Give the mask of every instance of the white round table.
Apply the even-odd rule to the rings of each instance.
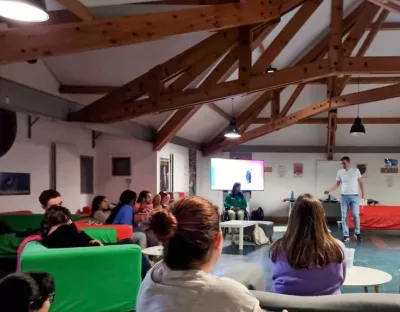
[[[390,282],[392,280],[392,276],[388,273],[383,271],[371,268],[356,266],[351,267],[353,268],[348,268],[347,271],[346,278],[343,285],[346,286],[355,286],[364,287],[364,291],[368,293],[368,286],[374,286],[376,294],[380,292],[380,285]]]
[[[163,255],[163,246],[152,246],[154,247],[149,247],[142,250],[142,253],[147,255],[149,256],[162,257]]]

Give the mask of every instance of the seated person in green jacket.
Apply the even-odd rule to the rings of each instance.
[[[226,197],[224,201],[224,206],[227,211],[228,211],[230,220],[238,219],[239,220],[243,220],[245,215],[245,212],[247,207],[247,203],[246,199],[241,191],[241,184],[237,182],[233,184],[233,187],[231,193],[229,193]]]

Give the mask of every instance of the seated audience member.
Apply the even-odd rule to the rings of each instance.
[[[135,211],[138,213],[148,213],[152,211],[153,210],[152,201],[152,195],[149,191],[145,191],[145,190],[140,192],[138,197],[137,200],[137,204],[135,207]]]
[[[94,239],[83,231],[79,231],[71,220],[71,214],[67,208],[60,206],[54,206],[47,209],[44,216],[41,229],[42,237],[41,244],[48,248],[69,248],[80,247],[103,246],[103,244],[99,241]],[[150,267],[150,265],[146,257],[142,254],[142,277],[143,279]],[[124,239],[117,242],[116,244],[134,244],[133,240],[129,239]]]
[[[48,312],[52,301],[54,300],[55,294],[55,287],[53,278],[49,274],[45,273],[25,272],[27,273],[15,273],[7,276],[0,281],[0,301],[1,311],[24,312]]]
[[[220,278],[211,274],[211,270],[218,260],[221,254],[223,240],[220,228],[220,216],[214,206],[204,198],[194,196],[180,199],[165,209],[155,211],[149,225],[157,237],[164,244],[164,260],[158,263],[149,271],[140,288],[136,310],[138,312],[156,311],[161,312],[201,311],[214,312],[226,311],[247,312],[262,312],[259,302],[244,285],[228,278]]]
[[[161,209],[162,207],[161,203],[161,199],[162,199],[160,194],[156,194],[153,199],[152,206],[153,204],[153,209]]]
[[[131,225],[134,230],[133,239],[134,243],[138,244],[142,249],[147,248],[147,240],[146,235],[137,225],[134,219],[134,214],[135,212],[133,207],[135,203],[136,199],[136,192],[129,190],[125,190],[120,196],[119,202],[116,207],[113,208],[109,217],[106,222],[108,224],[120,224]]]
[[[299,197],[295,203],[290,216],[287,229],[284,235],[273,244],[270,250],[270,255],[272,262],[272,267],[273,283],[271,291],[276,293],[303,296],[317,296],[335,294],[340,294],[340,288],[344,281],[346,276],[346,265],[345,248],[343,243],[333,238],[329,232],[325,219],[323,207],[319,200],[309,194],[304,194]]]
[[[170,202],[170,195],[166,192],[163,191],[158,194],[161,196],[161,205],[163,208],[167,208]]]
[[[224,206],[227,211],[228,211],[230,220],[238,219],[239,220],[243,220],[244,218],[247,207],[247,203],[246,199],[241,191],[241,184],[237,182],[233,185],[232,191],[226,196],[226,197],[224,201]]]
[[[58,191],[50,189],[49,190],[45,190],[41,193],[39,197],[39,201],[43,209],[46,209],[52,206],[61,206],[62,204],[61,194]]]
[[[109,207],[108,201],[106,197],[101,195],[95,197],[92,202],[91,216],[91,220],[92,220],[91,224],[105,224],[107,220],[110,215],[111,211]]]

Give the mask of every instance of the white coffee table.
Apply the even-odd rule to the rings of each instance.
[[[149,256],[162,257],[163,255],[163,246],[152,246],[154,247],[149,247],[142,250],[142,253],[147,255]]]
[[[232,221],[228,221],[222,222],[220,224],[221,228],[226,228],[239,229],[239,250],[243,250],[244,238],[244,227],[252,226],[257,224],[259,222],[255,221],[249,221],[243,220],[245,221],[237,220],[230,220]],[[234,235],[232,235],[232,240],[234,240]]]
[[[354,266],[347,270],[346,278],[343,285],[346,286],[355,286],[364,287],[364,291],[368,293],[368,286],[374,286],[376,294],[380,292],[380,285],[390,282],[392,280],[392,276],[388,273],[383,271],[366,267]]]

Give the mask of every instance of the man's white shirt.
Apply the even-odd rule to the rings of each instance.
[[[357,195],[359,194],[359,190],[358,185],[359,184],[358,180],[362,177],[360,172],[359,169],[350,168],[349,170],[342,169],[338,171],[336,179],[337,181],[341,182],[341,194],[344,195]]]

